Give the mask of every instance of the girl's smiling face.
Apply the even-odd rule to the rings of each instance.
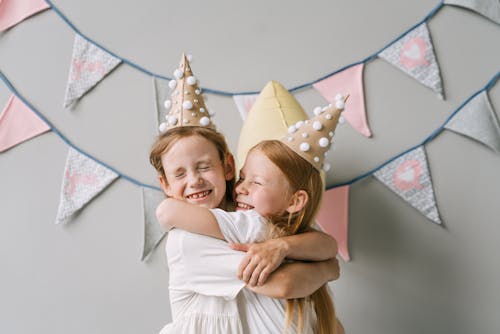
[[[233,161],[230,159],[224,164],[215,145],[204,137],[196,135],[181,138],[171,146],[169,150],[162,155],[161,159],[165,174],[166,179],[160,177],[160,182],[164,191],[168,196],[208,208],[225,207],[225,203],[226,181],[234,178],[234,168]]]
[[[245,163],[240,172],[240,178],[236,184],[235,192],[236,194],[236,210],[244,210],[254,209],[261,215],[265,217],[270,217],[280,215],[288,211],[292,194],[289,183],[285,176],[277,166],[261,151],[257,150],[251,150],[248,154]]]

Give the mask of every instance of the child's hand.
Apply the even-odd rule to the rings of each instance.
[[[261,243],[236,244],[231,242],[230,247],[234,250],[247,252],[238,269],[238,278],[241,279],[251,286],[260,285],[264,284],[268,277],[283,261],[286,256],[288,244],[280,239],[271,239]]]

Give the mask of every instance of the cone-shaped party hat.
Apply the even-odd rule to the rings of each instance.
[[[183,54],[179,67],[173,72],[174,78],[169,83],[169,87],[172,89],[171,100],[166,100],[164,106],[168,111],[165,122],[161,123],[159,127],[160,132],[164,132],[174,127],[187,126],[201,126],[216,129],[211,119],[211,115],[207,109],[196,78],[193,74],[188,58]]]
[[[244,162],[247,154],[250,149],[258,143],[264,140],[279,139],[287,135],[289,127],[297,122],[308,118],[306,113],[292,94],[277,81],[269,81],[260,93],[252,107],[241,129],[238,146],[238,161],[241,166]]]

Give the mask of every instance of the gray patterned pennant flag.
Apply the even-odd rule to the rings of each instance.
[[[258,95],[259,94],[250,94],[248,95],[234,95],[233,98],[242,119],[243,120],[245,120],[250,110]]]
[[[466,8],[476,12],[488,18],[498,24],[500,24],[500,0],[445,0],[444,4],[458,6]]]
[[[56,221],[57,224],[69,222],[75,214],[117,178],[119,175],[70,147],[67,158],[62,184],[60,200]]]
[[[500,153],[500,125],[492,106],[489,101],[488,96],[486,91],[483,91],[466,104],[445,126],[445,128],[460,134],[467,136],[484,144],[491,148],[498,153]]]
[[[160,132],[159,127],[161,123],[165,122],[169,109],[164,103],[171,103],[170,96],[169,91],[170,93],[169,82],[167,80],[155,77],[153,77],[153,83],[155,94],[155,103],[157,114],[157,127],[158,133]]]
[[[164,194],[160,191],[155,190],[147,188],[143,188],[143,202],[144,224],[145,228],[144,235],[144,242],[142,258],[140,259],[144,260],[157,246],[161,241],[166,234],[159,225],[157,221],[156,214],[156,209],[160,202],[165,198]]]
[[[427,164],[426,155],[423,147],[421,146],[392,161],[381,169],[374,173],[374,176],[386,186],[425,215],[429,219],[439,225],[441,222],[436,203],[430,175]]]
[[[438,94],[440,98],[444,98],[444,93],[438,64],[434,52],[428,28],[425,22],[420,25],[402,37],[380,53],[379,52],[378,56],[398,68]]]
[[[76,33],[75,37],[72,57],[64,102],[64,107],[68,107],[74,103],[99,82],[118,65],[121,63],[121,60],[113,56],[80,36]]]

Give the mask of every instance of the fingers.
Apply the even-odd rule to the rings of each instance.
[[[253,274],[258,265],[258,262],[256,261],[251,261],[251,262],[247,264],[247,265],[243,271],[242,280],[248,283],[252,277]]]
[[[263,285],[266,281],[269,276],[270,272],[271,274],[271,269],[267,265],[262,271],[259,276],[258,285]]]
[[[257,285],[259,278],[264,266],[262,264],[258,264],[253,271],[251,275],[250,279],[248,283],[250,286],[254,286]]]
[[[251,260],[251,256],[247,255],[246,255],[241,262],[238,268],[237,277],[242,280],[243,280],[243,274],[246,268],[250,262]],[[245,281],[246,283],[246,280]]]

